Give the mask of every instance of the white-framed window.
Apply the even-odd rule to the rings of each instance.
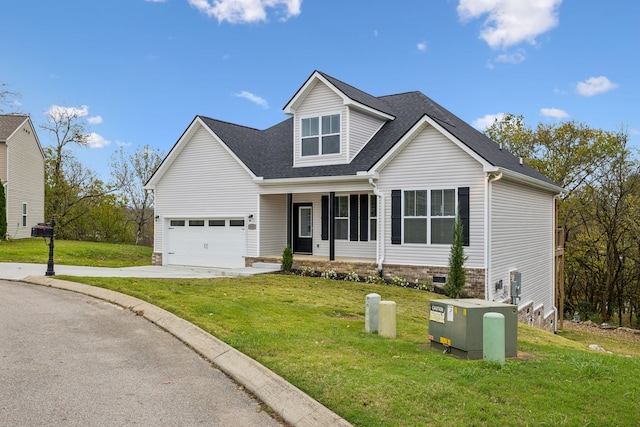
[[[28,209],[27,204],[28,203],[24,202],[22,204],[22,226],[25,227],[27,226],[28,218]]]
[[[349,195],[343,196],[335,196],[335,240],[348,240],[349,236]]]
[[[301,119],[301,156],[307,156],[335,154],[340,154],[340,135],[341,123],[340,114],[333,114],[324,116],[304,118]]]
[[[369,241],[373,241],[377,240],[377,195],[370,195],[369,198]]]
[[[451,244],[453,239],[453,225],[455,220],[456,206],[456,189],[435,189],[433,190],[404,190],[403,231],[404,243],[430,244]]]

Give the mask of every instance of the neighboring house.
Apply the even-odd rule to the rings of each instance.
[[[44,154],[31,119],[27,116],[21,115],[0,115],[0,180],[5,189],[7,218],[7,238],[12,239],[26,238],[31,236],[31,227],[44,220]]]
[[[442,283],[447,275],[454,217],[458,211],[464,227],[468,294],[492,300],[517,302],[524,321],[549,329],[555,329],[554,286],[554,199],[563,189],[418,91],[375,97],[316,70],[283,108],[290,118],[266,130],[253,129],[197,115],[145,186],[155,192],[155,232],[154,263],[219,267],[241,267],[257,261],[278,261],[286,245],[292,245],[297,266],[305,265],[393,277],[402,277],[412,281],[433,278],[435,284]],[[511,283],[521,279],[519,299],[512,295]]]

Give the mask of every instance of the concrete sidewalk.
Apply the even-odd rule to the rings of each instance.
[[[264,366],[196,326],[158,307],[133,297],[109,290],[69,281],[58,280],[53,277],[45,277],[46,265],[32,264],[0,263],[0,278],[23,281],[29,283],[77,292],[112,303],[132,311],[169,332],[239,383],[277,413],[289,424],[296,427],[349,426],[352,425]],[[99,277],[152,277],[184,278],[238,276],[256,274],[270,271],[269,269],[253,268],[227,270],[219,269],[176,267],[134,267],[117,269],[84,267],[55,266],[56,274]]]

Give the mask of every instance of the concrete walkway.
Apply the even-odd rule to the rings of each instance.
[[[83,284],[55,279],[55,277],[45,277],[46,265],[32,264],[0,263],[0,278],[14,280],[81,293],[112,303],[132,311],[171,333],[244,387],[281,416],[285,421],[293,426],[309,427],[330,426],[351,426],[348,422],[337,415],[321,404],[262,365],[192,324],[164,310],[136,298],[112,291]],[[268,269],[255,268],[239,269],[219,269],[176,267],[136,267],[112,269],[85,267],[55,266],[55,274],[98,277],[127,277],[182,278],[239,276],[271,271]]]

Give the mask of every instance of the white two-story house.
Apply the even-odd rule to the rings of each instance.
[[[468,295],[494,300],[518,302],[524,321],[551,329],[555,328],[554,287],[554,199],[563,189],[419,91],[376,97],[316,70],[283,108],[291,117],[263,131],[196,115],[145,187],[155,192],[155,232],[154,263],[214,267],[241,267],[262,260],[278,260],[287,244],[292,247],[297,265],[334,266],[367,274],[403,277],[410,281],[432,278],[437,286],[446,278],[455,215],[459,213],[464,229]]]

